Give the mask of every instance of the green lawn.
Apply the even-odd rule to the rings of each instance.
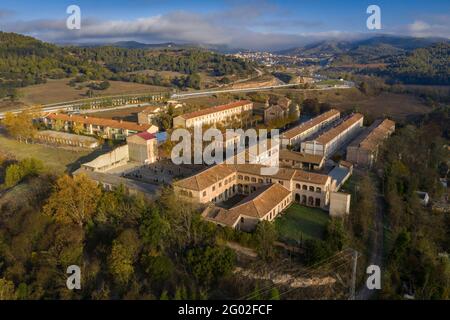
[[[0,135],[0,150],[12,155],[19,160],[26,158],[35,158],[41,160],[48,169],[49,171],[59,174],[77,167],[79,166],[79,159],[88,155],[91,151],[74,151],[36,144],[29,144],[21,143],[15,140],[8,138],[1,134]]]
[[[301,240],[312,239],[322,239],[329,217],[327,213],[319,209],[310,208],[294,204],[281,216],[275,220],[275,225],[281,240],[294,244]]]

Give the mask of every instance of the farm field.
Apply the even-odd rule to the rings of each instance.
[[[291,244],[295,244],[302,240],[313,239],[322,239],[329,217],[327,213],[319,209],[305,207],[294,203],[284,214],[275,220],[275,225],[281,239]]]
[[[20,102],[31,105],[36,104],[48,104],[67,101],[83,99],[87,98],[85,94],[88,88],[84,88],[79,90],[74,87],[67,85],[70,79],[62,79],[58,80],[48,80],[48,82],[44,84],[34,85],[19,89]],[[140,94],[156,92],[164,92],[169,90],[169,88],[128,82],[116,81],[109,81],[111,85],[107,90],[95,90],[96,96],[108,96],[124,94]]]
[[[18,140],[11,139],[1,134],[0,135],[0,150],[15,157],[16,159],[20,160],[26,158],[35,158],[41,160],[49,171],[50,172],[59,174],[67,171],[71,171],[79,166],[82,162],[80,158],[85,157],[92,152],[90,151],[74,151],[48,146],[37,144],[27,144],[16,141]]]

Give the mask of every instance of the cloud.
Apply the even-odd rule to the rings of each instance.
[[[267,2],[249,2],[242,6],[233,6],[224,11],[208,13],[195,13],[187,11],[177,11],[131,20],[105,20],[83,17],[80,30],[67,30],[65,20],[58,20],[46,19],[23,21],[0,20],[0,29],[7,31],[17,32],[30,35],[46,41],[65,43],[108,43],[125,40],[133,40],[147,43],[164,42],[192,43],[218,45],[226,45],[233,48],[239,48],[259,50],[278,50],[307,44],[317,41],[330,39],[341,40],[348,40],[366,37],[371,34],[354,32],[344,32],[337,30],[326,30],[324,24],[320,21],[309,21],[303,20]],[[389,33],[418,36],[438,36],[449,37],[450,21],[448,15],[438,17],[422,17],[411,24],[385,30]],[[319,32],[314,30],[324,30]]]
[[[412,36],[419,37],[435,37],[450,38],[450,15],[437,15],[433,16],[429,16],[414,20],[414,22],[400,27],[394,30],[400,33]]]
[[[320,34],[300,33],[285,33],[274,28],[271,32],[256,31],[251,29],[259,20],[261,25],[272,26],[284,27],[288,22],[273,20],[266,23],[263,19],[265,9],[256,10],[249,16],[239,9],[235,9],[219,13],[207,14],[200,14],[183,11],[177,11],[162,15],[158,15],[131,20],[114,20],[82,19],[81,30],[67,30],[65,20],[57,20],[45,19],[25,21],[15,21],[0,25],[3,30],[31,35],[44,40],[54,42],[72,42],[76,43],[93,42],[112,42],[126,39],[147,42],[164,42],[168,41],[186,43],[197,43],[217,45],[227,45],[235,48],[258,49],[275,49],[286,48],[300,45],[327,37],[338,37],[342,35],[338,32],[332,32]],[[308,22],[296,20],[298,29],[302,31],[302,26],[311,26]]]

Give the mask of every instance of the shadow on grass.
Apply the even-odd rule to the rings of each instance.
[[[80,168],[83,163],[86,163],[92,161],[101,155],[109,152],[118,146],[112,146],[105,143],[98,148],[93,151],[87,155],[83,156],[79,158],[75,161],[66,165],[66,170],[68,173],[72,173]]]

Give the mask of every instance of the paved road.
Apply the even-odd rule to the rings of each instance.
[[[175,94],[171,94],[171,99],[186,99],[196,97],[203,97],[223,93],[251,92],[285,88],[297,86],[299,84],[283,84],[272,86],[237,89],[214,90],[212,91],[200,91],[187,93]],[[66,103],[62,102],[57,104],[45,105],[42,106],[42,112],[53,112],[61,110],[71,110],[74,106],[78,104],[83,101],[71,101]],[[339,89],[349,89],[353,87],[346,85],[331,87],[327,87],[312,89],[303,89],[310,91],[321,91]],[[10,110],[8,112],[17,113],[23,110],[23,108],[16,109]],[[114,109],[130,107],[131,106],[120,106],[107,109],[109,110],[114,110]],[[4,113],[0,113],[0,119],[4,118]],[[100,110],[101,109],[97,109],[96,112]]]
[[[368,261],[368,265],[378,265],[383,273],[383,255],[384,225],[383,220],[385,209],[385,204],[383,195],[377,193],[376,200],[376,212],[374,224],[374,229],[371,230],[371,242],[372,246],[370,250],[370,256]],[[356,295],[356,300],[368,300],[372,299],[377,292],[377,290],[369,290],[365,283],[364,283]]]
[[[186,99],[194,97],[199,97],[215,95],[215,94],[228,93],[248,92],[263,91],[275,89],[279,89],[298,86],[300,84],[284,84],[280,85],[270,86],[249,88],[235,89],[231,89],[208,91],[204,91],[178,94],[174,94],[170,97],[173,99]],[[308,91],[322,91],[340,89],[350,89],[353,87],[345,85],[340,86],[336,86],[311,89],[302,89]]]

